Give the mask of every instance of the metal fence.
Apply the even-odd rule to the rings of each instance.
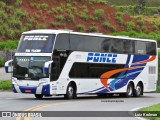
[[[15,53],[14,51],[0,51],[0,58],[5,60],[6,61],[12,59]]]

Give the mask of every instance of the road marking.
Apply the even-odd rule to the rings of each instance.
[[[27,110],[23,110],[28,112],[31,111],[37,111],[45,108],[48,107],[59,105],[71,103],[76,102],[82,102],[86,101],[84,102],[88,101],[86,102],[93,101],[98,101],[96,100],[80,100],[76,101],[70,101],[64,102],[54,103],[48,104],[40,105],[26,109]],[[17,117],[16,120],[30,120],[29,117],[24,117],[24,119],[21,117]]]

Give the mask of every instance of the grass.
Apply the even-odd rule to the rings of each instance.
[[[141,111],[160,111],[160,104],[155,104],[157,105],[154,105],[150,107],[146,107],[141,109]]]
[[[126,6],[131,5],[135,5],[136,4],[136,0],[104,0],[110,5],[122,5]],[[160,4],[159,0],[147,0],[147,6],[158,7],[160,6]]]
[[[155,105],[143,108],[139,110],[140,112],[141,114],[141,112],[143,113],[147,113],[150,112],[148,113],[152,112],[150,113],[155,114],[157,111],[159,115],[160,108],[160,104],[157,104]],[[146,117],[147,119],[152,120],[160,120],[160,117]]]
[[[6,81],[1,81],[0,84],[0,90],[12,90],[12,85],[11,80],[4,80]]]

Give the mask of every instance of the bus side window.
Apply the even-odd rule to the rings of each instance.
[[[123,53],[132,54],[134,49],[133,49],[132,45],[133,47],[133,42],[129,40],[123,40],[123,47],[124,49]]]
[[[147,42],[146,45],[146,54],[149,55],[156,55],[156,43],[151,42]]]

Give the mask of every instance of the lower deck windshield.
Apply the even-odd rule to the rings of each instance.
[[[48,57],[15,57],[13,64],[13,77],[17,77],[16,78],[21,80],[25,79],[30,80],[30,79],[35,80],[39,80],[40,78],[44,78],[49,76],[47,75],[45,75],[43,71],[44,63],[50,60],[52,58]]]

